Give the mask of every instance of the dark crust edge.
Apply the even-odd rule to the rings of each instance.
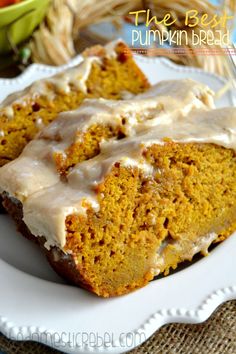
[[[42,236],[36,236],[32,234],[23,220],[23,208],[22,203],[18,200],[9,196],[7,193],[3,192],[1,196],[3,202],[2,204],[9,215],[11,216],[15,223],[18,231],[26,238],[32,241],[38,245],[41,249],[45,255],[49,263],[56,273],[70,284],[76,285],[94,293],[95,291],[91,285],[87,283],[80,273],[72,254],[65,254],[62,250],[57,247],[51,247],[49,250],[44,247],[45,241],[46,243],[46,238]]]
[[[0,214],[6,214],[6,211],[4,207],[3,206],[3,199],[1,195],[0,196]]]

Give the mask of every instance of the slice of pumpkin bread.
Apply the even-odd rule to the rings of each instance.
[[[209,97],[198,92],[196,100],[188,99],[190,90],[185,88],[185,96],[181,96],[181,89],[162,95],[165,85],[174,86],[176,82],[167,82],[136,98],[123,101],[88,100],[74,113],[63,114],[26,147],[20,157],[0,169],[0,185],[6,209],[16,222],[20,231],[26,236],[38,241],[55,270],[69,281],[104,297],[124,294],[145,285],[157,275],[162,273],[167,274],[171,268],[176,268],[179,263],[191,259],[197,253],[207,254],[209,246],[214,242],[224,239],[236,229],[236,160],[235,156],[236,142],[236,108],[209,109]],[[80,144],[84,138],[89,147],[89,141],[83,134],[96,135],[96,130],[90,131],[96,122],[97,127],[112,126],[112,135],[99,133],[98,150],[92,152],[85,146],[81,156],[80,149],[67,152],[73,144]],[[189,86],[189,81],[178,81],[179,87]],[[63,156],[63,169],[58,163],[58,154]]]
[[[121,99],[125,91],[135,94],[145,91],[149,86],[148,80],[138,67],[133,58],[131,52],[123,42],[118,41],[109,44],[105,47],[96,46],[89,49],[84,52],[84,59],[80,64],[53,77],[35,82],[31,86],[20,92],[9,96],[0,106],[0,166],[14,159],[19,155],[26,144],[33,139],[37,132],[56,118],[59,112],[71,110],[78,107],[86,97],[92,98],[101,97],[108,99]]]

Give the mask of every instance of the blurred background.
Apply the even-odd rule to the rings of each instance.
[[[109,41],[118,38],[123,38],[131,47],[131,32],[134,27],[134,16],[130,16],[128,12],[143,9],[150,9],[152,15],[161,20],[166,13],[170,13],[172,19],[178,19],[170,28],[162,25],[151,25],[149,29],[156,29],[160,31],[179,30],[187,30],[184,25],[184,17],[187,10],[198,10],[199,16],[205,13],[211,18],[215,15],[221,16],[225,12],[233,17],[227,28],[230,32],[230,42],[228,46],[232,49],[231,53],[236,54],[233,45],[236,40],[235,22],[236,10],[236,0],[167,0],[153,0],[147,1],[131,0],[12,0],[0,0],[0,76],[9,77],[16,76],[32,63],[40,63],[50,65],[61,65],[66,63],[78,53],[82,52],[86,47],[96,44],[104,44]],[[220,45],[210,45],[211,49],[217,49],[218,55],[198,55],[197,48],[191,40],[190,32],[188,45],[182,46],[182,55],[170,51],[165,55],[171,60],[180,65],[186,65],[200,67],[208,71],[216,73],[226,77],[232,76],[229,58]],[[221,32],[227,31],[219,25],[212,29],[215,39],[219,38]],[[145,55],[155,55],[151,49],[158,47],[160,43],[152,42]],[[146,31],[145,19],[140,17],[139,26],[140,30]],[[196,33],[207,29],[199,25],[193,28]],[[202,45],[203,49],[207,49],[208,45]]]

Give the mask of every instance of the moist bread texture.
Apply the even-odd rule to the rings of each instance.
[[[203,255],[208,255],[208,248],[213,242],[222,241],[236,229],[236,189],[235,185],[236,171],[236,163],[235,152],[212,144],[181,144],[169,142],[162,146],[154,145],[145,152],[146,158],[151,164],[162,171],[150,179],[144,177],[141,171],[136,168],[122,167],[117,163],[101,185],[97,189],[96,193],[100,204],[100,210],[97,214],[92,208],[88,208],[86,216],[73,214],[66,216],[66,244],[62,250],[55,246],[48,249],[44,248],[45,238],[33,236],[23,221],[22,204],[5,194],[3,204],[16,223],[20,232],[25,236],[39,243],[55,271],[70,282],[104,297],[114,296],[124,294],[145,285],[157,275],[163,273],[167,275],[171,268],[175,269],[179,263],[186,260],[191,261],[194,255],[200,251]]]
[[[67,111],[78,108],[85,98],[95,98],[102,97],[108,99],[121,99],[124,92],[129,92],[135,94],[145,91],[150,86],[145,76],[136,64],[128,47],[122,42],[114,42],[105,47],[96,46],[89,49],[84,52],[84,61],[76,67],[68,70],[51,78],[42,80],[34,83],[23,91],[9,96],[0,106],[0,166],[16,158],[21,152],[26,144],[35,137],[40,130],[55,119],[60,112]]]
[[[68,281],[103,297],[122,295],[145,285],[157,275],[166,274],[184,261],[191,261],[195,254],[207,255],[209,246],[213,243],[222,241],[234,231],[236,226],[236,156],[236,108],[213,109],[211,91],[205,86],[190,80],[174,80],[160,83],[142,94],[127,100],[85,100],[78,110],[62,114],[39,134],[37,138],[28,144],[20,156],[0,169],[0,184],[5,208],[15,221],[23,235],[38,242],[55,270]]]

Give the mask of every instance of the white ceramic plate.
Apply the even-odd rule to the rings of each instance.
[[[144,288],[128,295],[116,298],[106,299],[99,298],[81,289],[66,285],[50,268],[37,246],[18,235],[12,222],[6,215],[0,215],[0,331],[11,339],[39,341],[67,353],[121,353],[127,351],[140,344],[150,336],[161,326],[166,323],[175,322],[197,323],[206,320],[218,305],[229,299],[236,299],[236,236],[234,235],[213,250],[209,256],[178,272],[165,278],[152,282]],[[216,91],[222,87],[224,80],[216,76],[197,69],[177,66],[164,59],[152,59],[137,57],[137,62],[147,75],[152,83],[165,79],[192,78],[207,84]],[[21,89],[37,79],[46,77],[64,69],[65,67],[55,68],[39,65],[32,65],[25,73],[16,79],[10,80],[0,80],[0,100],[8,94]],[[217,106],[226,106],[233,105],[233,94],[229,92],[217,102]],[[82,60],[78,56],[67,66],[72,66]]]

